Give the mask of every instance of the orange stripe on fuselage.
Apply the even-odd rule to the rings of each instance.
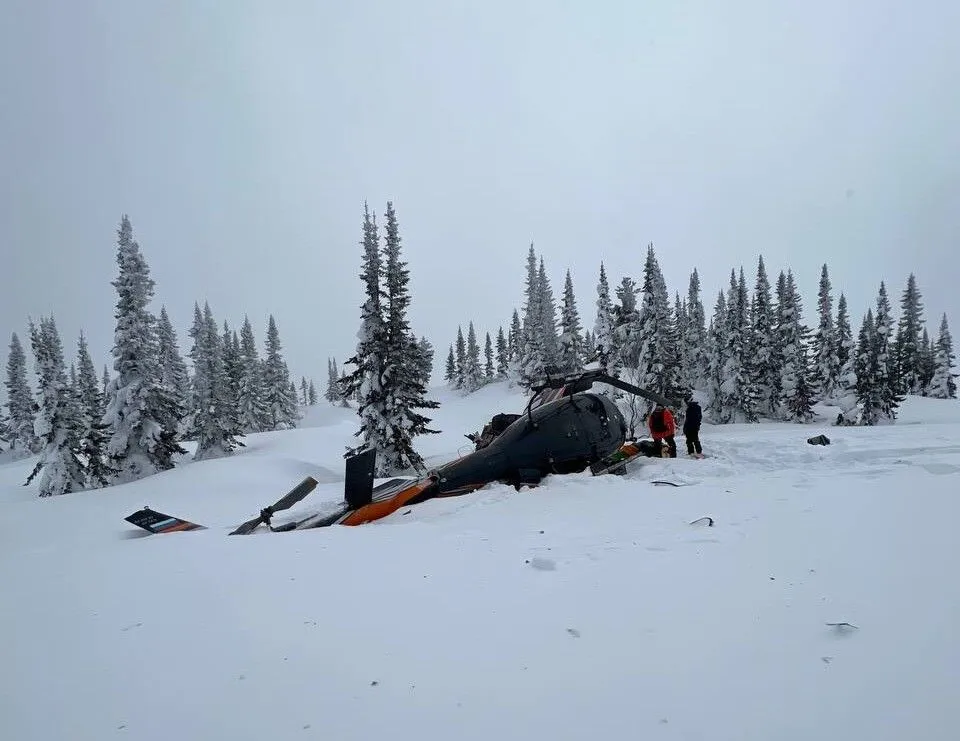
[[[361,507],[349,513],[339,524],[345,525],[358,525],[388,516],[434,484],[433,479],[428,479],[402,490],[388,500],[372,502]]]

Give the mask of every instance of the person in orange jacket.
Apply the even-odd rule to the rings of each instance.
[[[674,418],[671,412],[661,404],[657,404],[654,410],[648,417],[648,427],[650,434],[654,441],[659,442],[666,441],[668,448],[668,456],[672,458],[677,458],[677,447],[675,439],[676,425]]]

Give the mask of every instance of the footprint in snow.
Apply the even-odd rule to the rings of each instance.
[[[549,571],[556,570],[556,563],[554,560],[550,559],[536,557],[528,560],[527,563],[533,568],[538,570]]]

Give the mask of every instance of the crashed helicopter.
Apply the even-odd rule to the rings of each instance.
[[[593,475],[624,472],[626,464],[638,456],[660,455],[651,442],[628,440],[628,426],[621,411],[610,397],[590,391],[595,383],[604,383],[666,407],[678,408],[681,404],[595,369],[567,376],[551,377],[531,388],[534,392],[522,414],[496,414],[478,435],[466,435],[476,446],[472,452],[429,471],[420,478],[392,478],[374,487],[375,449],[350,450],[346,455],[344,501],[333,510],[273,526],[272,517],[298,503],[318,485],[316,480],[308,476],[280,500],[262,510],[258,516],[240,525],[229,534],[250,534],[263,524],[274,532],[310,529],[335,525],[358,525],[386,517],[404,506],[414,505],[433,498],[462,496],[496,481],[517,487],[538,485],[547,475],[577,473],[589,469]],[[125,518],[130,523],[154,533],[199,529],[205,527],[146,507]]]

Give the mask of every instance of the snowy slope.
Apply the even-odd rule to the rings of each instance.
[[[704,427],[705,460],[647,460],[624,477],[557,476],[533,491],[493,486],[472,495],[418,505],[367,526],[234,537],[225,534],[310,473],[322,483],[300,507],[306,510],[341,498],[343,446],[355,444],[353,412],[327,407],[311,408],[301,430],[252,436],[233,459],[181,464],[176,470],[121,487],[42,500],[22,484],[33,461],[0,464],[0,582],[5,586],[0,622],[0,738],[21,741],[132,739],[575,739],[957,739],[953,714],[960,687],[960,587],[952,572],[960,561],[960,404],[910,398],[897,425],[873,429],[777,424]],[[419,448],[434,462],[471,449],[462,434],[477,430],[494,412],[521,410],[523,397],[499,384],[467,397],[441,390],[435,425],[444,432],[424,439]],[[209,530],[145,537],[121,518],[145,504],[209,525]],[[810,447],[804,440],[823,431],[834,441],[830,447]],[[657,478],[689,485],[675,488],[650,485]],[[840,631],[828,622],[848,622],[858,627]],[[690,522],[713,516],[714,527]]]

